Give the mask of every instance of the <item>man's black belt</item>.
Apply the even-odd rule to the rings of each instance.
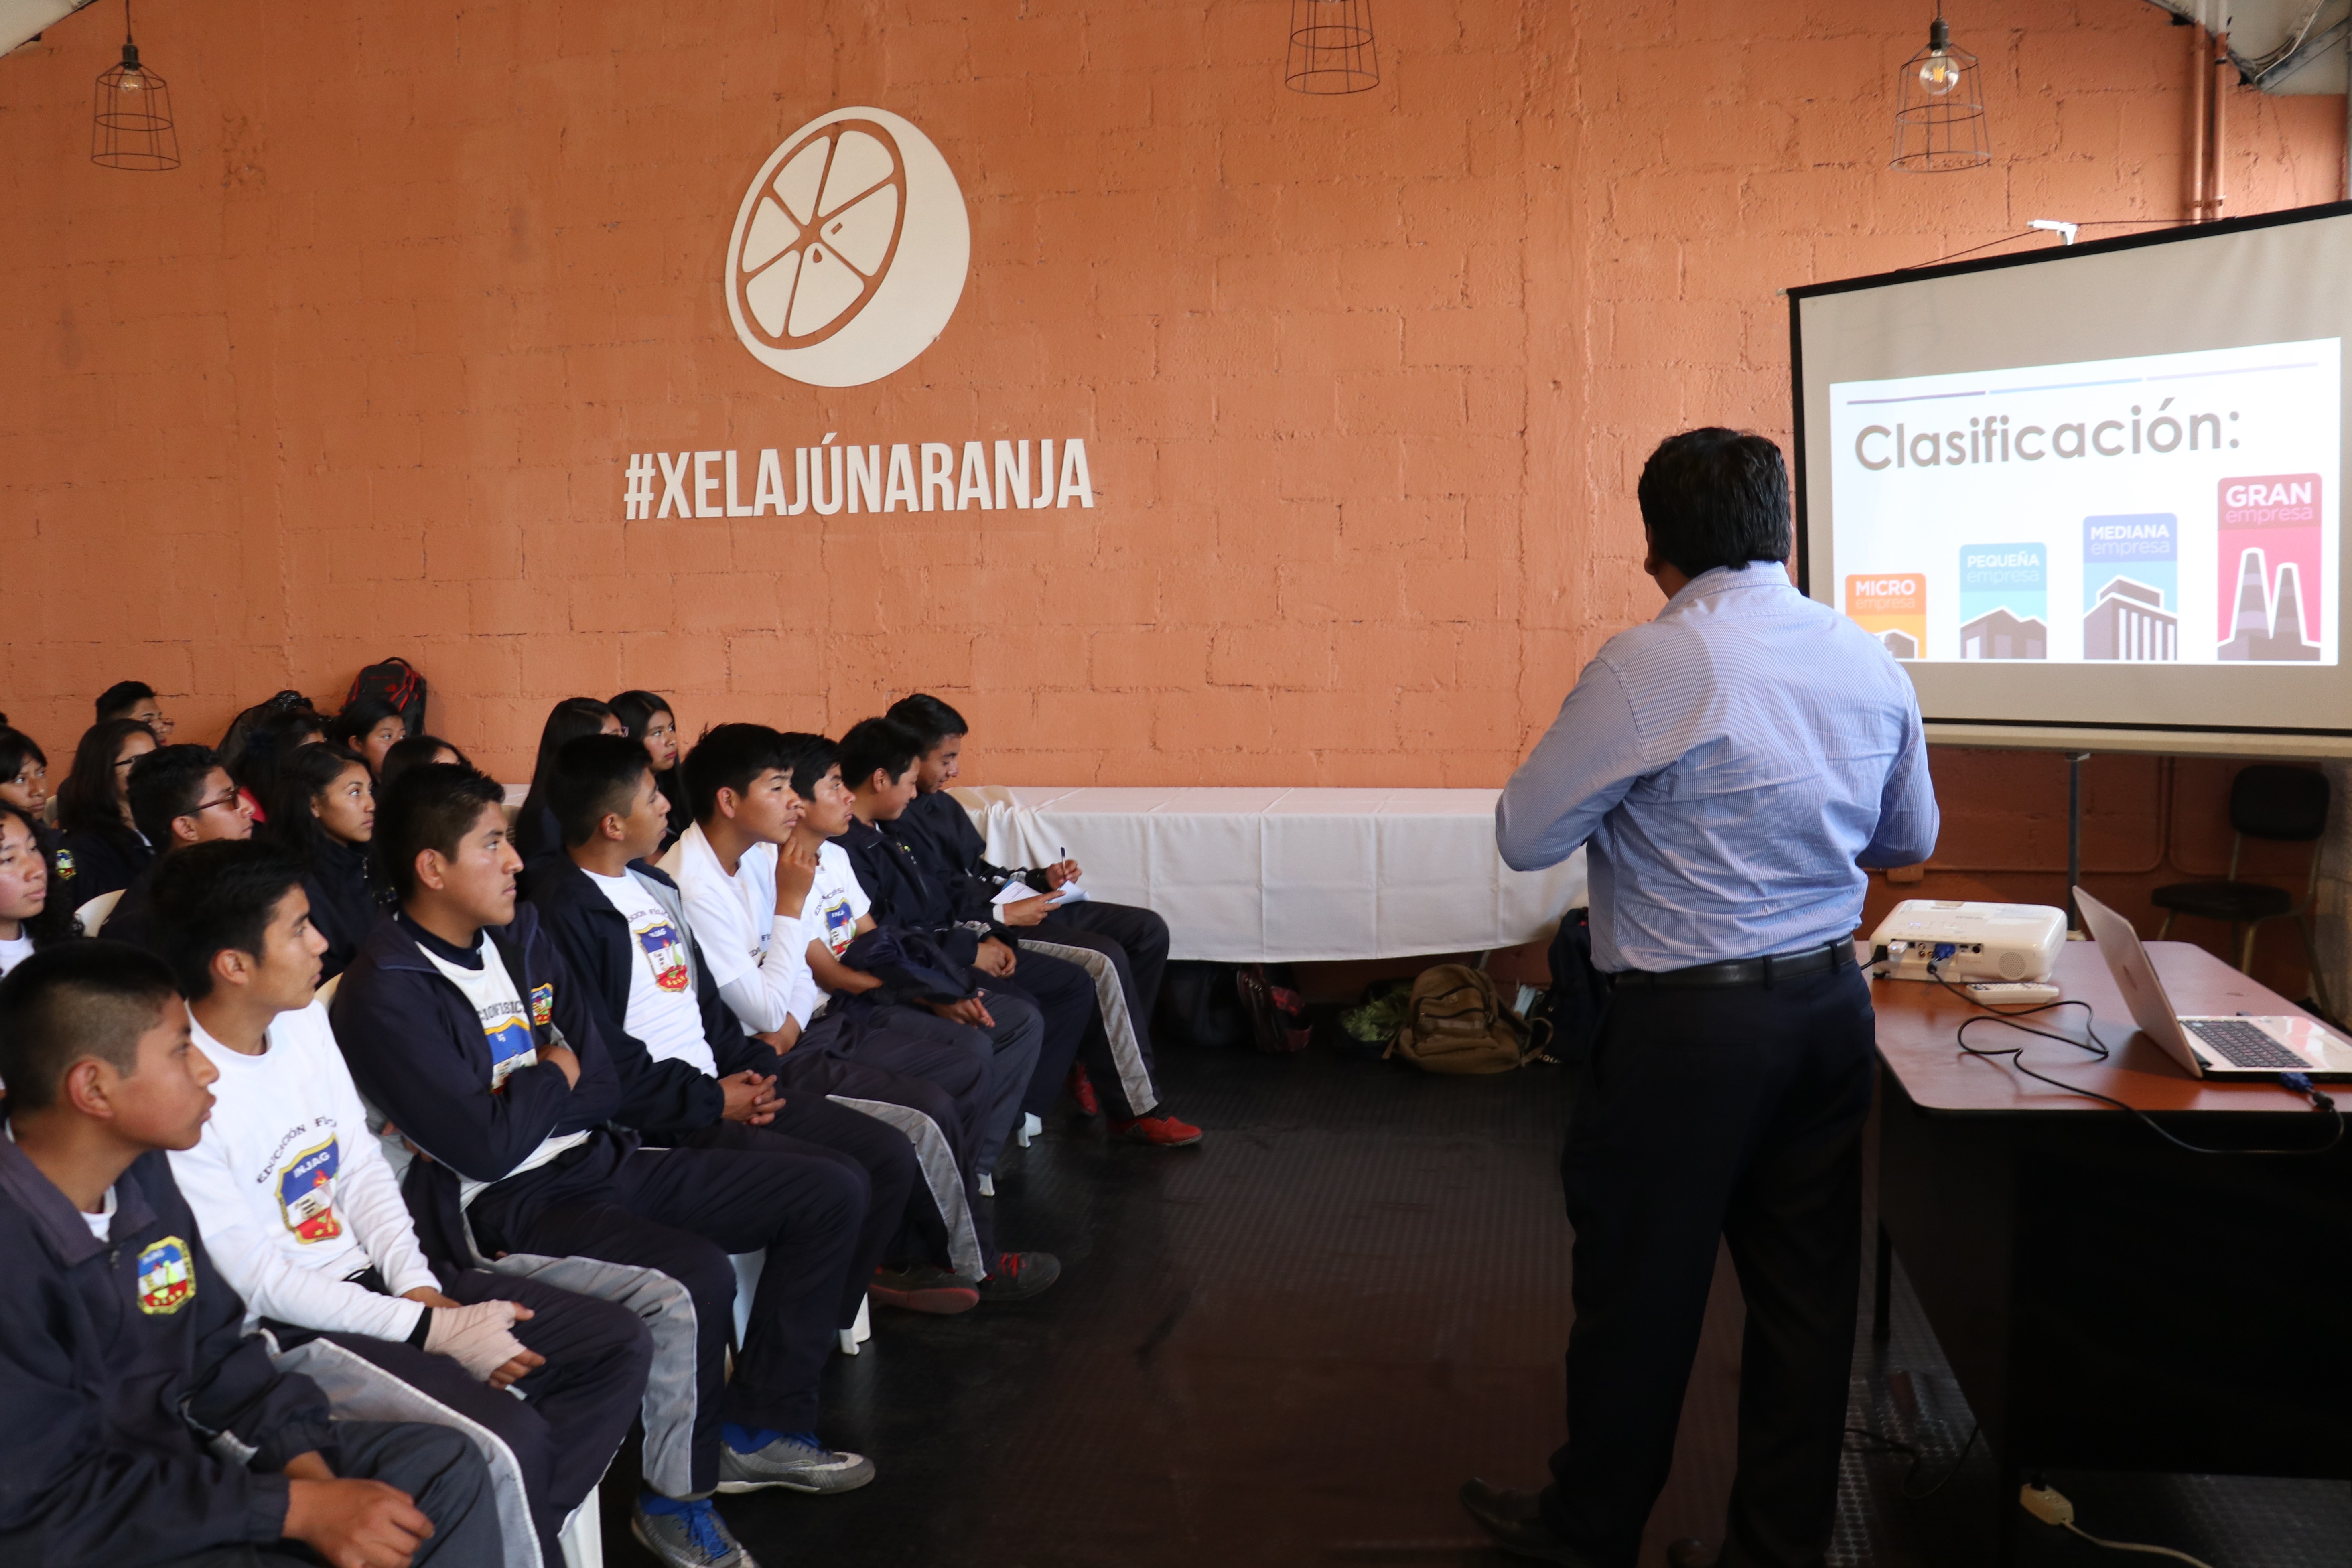
[[[1625,971],[1612,977],[1616,988],[1654,989],[1710,988],[1771,984],[1775,980],[1852,966],[1856,963],[1852,941],[1839,940],[1813,948],[1786,954],[1709,963],[1664,972]]]

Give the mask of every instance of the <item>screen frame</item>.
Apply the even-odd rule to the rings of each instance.
[[[2019,267],[2061,265],[2067,260],[2352,216],[2352,200],[2338,201],[2082,242],[2055,248],[1939,262],[1870,275],[1788,288],[1793,460],[1791,468],[1792,514],[1798,588],[1812,598],[1808,470],[1801,306],[1805,300]],[[1925,722],[2032,731],[2105,731],[2158,733],[2352,737],[2352,728],[2163,723],[2146,721],[1990,719],[1973,717],[1926,718]]]

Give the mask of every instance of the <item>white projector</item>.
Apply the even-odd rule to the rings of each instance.
[[[2067,932],[2063,910],[2049,906],[1971,901],[1910,900],[1897,904],[1871,936],[1873,977],[1927,980],[1932,963],[1936,977],[1955,983],[1985,981],[2041,982],[2051,976]]]

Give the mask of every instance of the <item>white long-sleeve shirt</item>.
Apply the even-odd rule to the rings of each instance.
[[[425,1308],[396,1293],[438,1284],[425,1258],[393,1173],[367,1124],[365,1110],[334,1040],[323,1003],[274,1019],[264,1053],[251,1057],[225,1046],[192,1020],[193,1040],[219,1071],[214,1112],[194,1148],[170,1153],[173,1175],[194,1213],[214,1263],[247,1302],[247,1332],[263,1317],[315,1330],[402,1341],[413,1334]],[[373,1265],[395,1294],[387,1297],[348,1280]]]
[[[770,844],[755,844],[742,855],[733,876],[724,870],[699,824],[689,827],[657,864],[679,887],[689,925],[723,998],[750,1034],[765,1034],[782,1027],[788,1016],[804,1027],[824,998],[805,959],[807,939],[802,920],[775,914],[777,847]]]

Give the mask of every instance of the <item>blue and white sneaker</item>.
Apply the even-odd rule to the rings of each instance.
[[[754,1558],[737,1542],[709,1498],[688,1502],[645,1492],[639,1498],[632,1516],[632,1534],[667,1568],[759,1568]]]
[[[812,1433],[747,1432],[731,1425],[725,1428],[717,1489],[724,1493],[738,1493],[774,1487],[812,1494],[833,1494],[859,1489],[873,1481],[877,1470],[870,1460],[860,1455],[824,1448]]]

